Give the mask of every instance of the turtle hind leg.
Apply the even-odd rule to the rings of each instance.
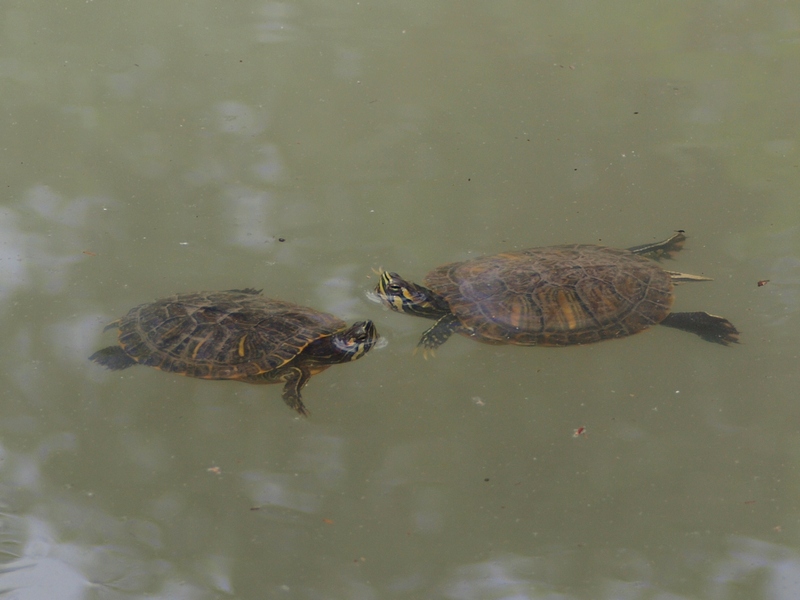
[[[659,324],[693,333],[708,341],[725,345],[739,342],[739,332],[731,322],[722,317],[703,312],[679,312],[670,314]]]
[[[442,317],[431,327],[423,333],[416,349],[422,348],[424,357],[432,356],[437,348],[447,341],[461,326],[459,321],[454,314],[448,313]]]
[[[89,359],[111,370],[120,370],[128,368],[137,364],[137,362],[127,354],[118,346],[110,346],[97,351],[92,354]]]
[[[686,238],[684,230],[677,230],[675,234],[662,242],[639,245],[627,249],[634,254],[645,256],[649,258],[659,260],[663,258],[670,258],[676,253],[682,249]]]

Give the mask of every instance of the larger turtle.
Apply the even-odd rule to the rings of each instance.
[[[705,277],[664,270],[650,258],[660,259],[681,249],[686,238],[681,230],[665,241],[622,249],[593,245],[562,245],[507,252],[441,266],[428,273],[422,286],[407,281],[394,272],[382,271],[375,292],[381,301],[393,310],[436,320],[435,324],[422,334],[419,344],[426,354],[436,349],[455,332],[484,343],[532,346],[567,346],[629,336],[656,324],[664,325],[693,333],[706,340],[725,345],[737,342],[739,333],[727,319],[704,312],[670,312],[673,301],[673,284],[709,280]]]
[[[110,323],[104,330],[117,328],[119,345],[106,347],[94,353],[90,359],[112,370],[120,370],[139,364],[178,374],[205,379],[230,380],[261,384],[284,383],[283,400],[301,415],[308,415],[301,398],[301,390],[311,377],[335,364],[349,362],[364,356],[377,341],[378,335],[372,321],[361,321],[350,326],[335,316],[306,307],[261,296],[260,290],[248,289],[180,294],[135,307],[124,316]]]

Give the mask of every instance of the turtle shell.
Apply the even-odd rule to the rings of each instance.
[[[257,289],[179,294],[135,307],[124,316],[105,328],[119,328],[119,343],[125,353],[138,363],[165,371],[207,379],[227,379],[247,381],[279,368],[300,355],[309,343],[347,328],[347,324],[335,316],[291,303],[262,297]],[[315,365],[314,374],[328,365]]]
[[[590,343],[634,334],[660,322],[669,314],[673,299],[673,286],[670,275],[654,262],[626,250],[593,245],[563,245],[508,252],[445,265],[431,271],[425,278],[426,286],[445,299],[462,326],[460,332],[482,342],[500,344],[559,346]]]

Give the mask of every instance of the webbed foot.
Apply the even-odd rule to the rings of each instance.
[[[127,354],[124,351],[120,346],[110,346],[97,351],[92,354],[89,359],[111,370],[120,370],[128,368],[137,364],[137,362]]]
[[[669,238],[661,242],[639,245],[627,249],[634,254],[645,256],[655,260],[660,260],[664,258],[672,258],[674,254],[682,249],[686,239],[684,230],[677,230],[675,234]]]
[[[721,344],[726,346],[735,343],[739,343],[739,332],[732,323],[723,317],[703,312],[680,312],[669,314],[660,324],[675,328],[695,334],[707,341]]]

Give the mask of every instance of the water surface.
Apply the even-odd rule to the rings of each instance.
[[[797,372],[800,298],[800,224],[796,105],[800,92],[800,9],[784,2],[651,4],[418,2],[53,2],[9,0],[0,12],[1,160],[5,196],[0,205],[0,317],[3,327],[0,441],[3,548],[0,588],[20,599],[97,598],[499,599],[794,598],[800,593]],[[419,281],[435,265],[502,250],[576,241],[628,247],[665,238],[676,228],[688,231],[687,248],[667,267],[716,278],[712,283],[681,286],[675,308],[725,314],[742,332],[742,345],[723,349],[679,331],[657,327],[631,339],[560,349],[485,346],[457,336],[428,361],[411,352],[428,322],[385,311],[366,298],[380,266]],[[245,287],[336,314],[349,321],[372,318],[389,344],[357,362],[314,377],[303,393],[312,417],[302,420],[280,401],[280,387],[194,380],[141,367],[111,374],[86,359],[95,349],[114,342],[102,326],[135,305],[177,292]]]

